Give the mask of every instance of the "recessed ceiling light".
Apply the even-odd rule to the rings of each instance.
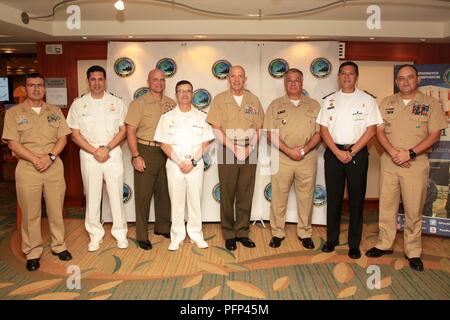
[[[372,40],[375,40],[375,37],[371,37],[368,39]]]
[[[424,38],[422,38],[418,40],[421,40],[419,41],[426,42],[426,39]]]
[[[202,39],[207,38],[207,36],[205,35],[194,35],[193,38]]]
[[[125,5],[123,1],[121,0],[119,0],[115,2],[114,6],[117,10],[122,11],[125,9]]]
[[[89,38],[85,36],[84,36],[80,37],[85,40]]]
[[[15,49],[2,49],[3,53],[9,53],[7,54],[14,53]]]
[[[135,38],[131,35],[129,35],[128,38],[130,39]]]
[[[308,39],[311,37],[307,36],[296,36],[297,39]]]

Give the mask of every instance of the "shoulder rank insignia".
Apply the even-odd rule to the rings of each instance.
[[[335,93],[336,92],[332,92],[322,98],[323,99],[325,99],[329,96]]]
[[[369,92],[365,90],[364,91],[365,93],[371,96],[375,99],[378,98]]]
[[[111,95],[116,97],[120,99],[121,99],[123,98],[111,92],[108,93],[111,94]]]

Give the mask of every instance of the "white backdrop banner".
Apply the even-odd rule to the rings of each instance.
[[[338,42],[324,42],[283,43],[281,42],[110,42],[108,46],[107,67],[108,91],[122,98],[127,106],[131,103],[137,90],[147,86],[146,82],[148,73],[161,59],[170,58],[176,63],[175,73],[166,79],[166,89],[165,94],[175,100],[175,84],[181,80],[188,80],[194,85],[194,90],[203,89],[207,90],[212,98],[217,94],[228,89],[228,82],[215,77],[212,71],[213,65],[219,60],[226,60],[232,65],[241,65],[245,68],[247,79],[246,88],[259,97],[265,111],[272,100],[285,94],[282,78],[274,78],[269,72],[269,65],[275,59],[284,59],[289,66],[302,70],[304,77],[304,93],[320,102],[323,96],[337,90],[337,69],[339,64],[338,51]],[[217,165],[205,166],[202,206],[203,221],[209,222],[220,221],[220,208],[219,204],[220,190]],[[253,201],[251,220],[269,220],[271,192],[270,176],[262,174],[261,166],[258,164]],[[314,199],[313,224],[326,224],[326,194],[323,167],[323,146],[319,150],[318,169]],[[127,221],[135,221],[133,169],[131,162],[131,154],[125,141],[122,145],[124,158],[125,174],[124,198]],[[317,58],[326,58],[331,64],[331,72],[325,77],[314,76],[311,70],[312,64]],[[286,222],[298,222],[295,195],[291,188],[286,216]],[[125,70],[122,76],[115,72],[115,63],[122,58],[129,58],[134,66]],[[104,222],[112,221],[109,202],[105,192],[102,213]],[[154,206],[152,201],[149,220],[154,222]],[[207,157],[212,158],[216,156],[215,148],[208,151]],[[318,74],[317,69],[312,68]]]

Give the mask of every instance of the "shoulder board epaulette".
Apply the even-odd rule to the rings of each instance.
[[[74,101],[83,97],[88,93],[85,93],[80,96],[75,98]]]
[[[111,92],[108,93],[120,99],[121,99],[123,98]]]
[[[173,108],[172,108],[170,109],[169,109],[163,112],[162,114],[165,114],[173,110]]]
[[[375,99],[378,98],[369,92],[365,90],[364,91],[365,93],[371,96]]]
[[[331,93],[323,97],[322,99],[325,99],[329,96],[335,93],[336,92],[331,92]]]

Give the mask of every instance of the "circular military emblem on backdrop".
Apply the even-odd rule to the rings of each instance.
[[[264,189],[264,196],[267,201],[271,202],[272,196],[272,187],[271,183],[268,183]]]
[[[117,75],[121,77],[127,77],[131,75],[133,73],[135,69],[135,65],[133,61],[129,58],[125,57],[123,57],[116,60],[114,66],[114,70]]]
[[[269,73],[272,77],[277,78],[277,79],[282,78],[289,68],[289,66],[287,62],[283,59],[278,58],[273,60],[269,63],[268,69]]]
[[[136,99],[145,94],[149,92],[149,88],[147,87],[142,87],[138,89],[134,92],[133,98]]]
[[[208,151],[206,152],[205,152],[203,156],[204,168],[204,172],[208,170],[210,168],[212,160],[211,161],[211,157]]]
[[[446,84],[449,85],[450,85],[450,69],[448,69],[444,72],[443,77],[443,79]]]
[[[192,104],[198,109],[203,109],[208,107],[211,101],[211,96],[209,92],[205,89],[198,89],[194,91],[192,100]]]
[[[132,190],[129,185],[128,186],[125,182],[123,185],[123,202],[124,204],[128,202],[131,199],[132,195]]]
[[[326,188],[320,185],[316,185],[314,192],[313,201],[314,206],[322,206],[327,203]]]
[[[215,201],[219,203],[220,203],[220,183],[218,183],[213,187],[212,194],[212,195]]]
[[[230,70],[232,66],[231,65],[227,60],[219,60],[215,62],[212,67],[212,72],[214,76],[218,79],[223,80],[227,78]]]
[[[331,72],[332,68],[331,62],[328,59],[324,58],[317,58],[311,63],[310,67],[310,71],[314,77],[319,78],[324,78],[328,76]]]
[[[176,72],[177,68],[176,64],[174,60],[169,58],[163,58],[157,62],[156,67],[157,68],[165,73],[166,77],[172,77]]]

